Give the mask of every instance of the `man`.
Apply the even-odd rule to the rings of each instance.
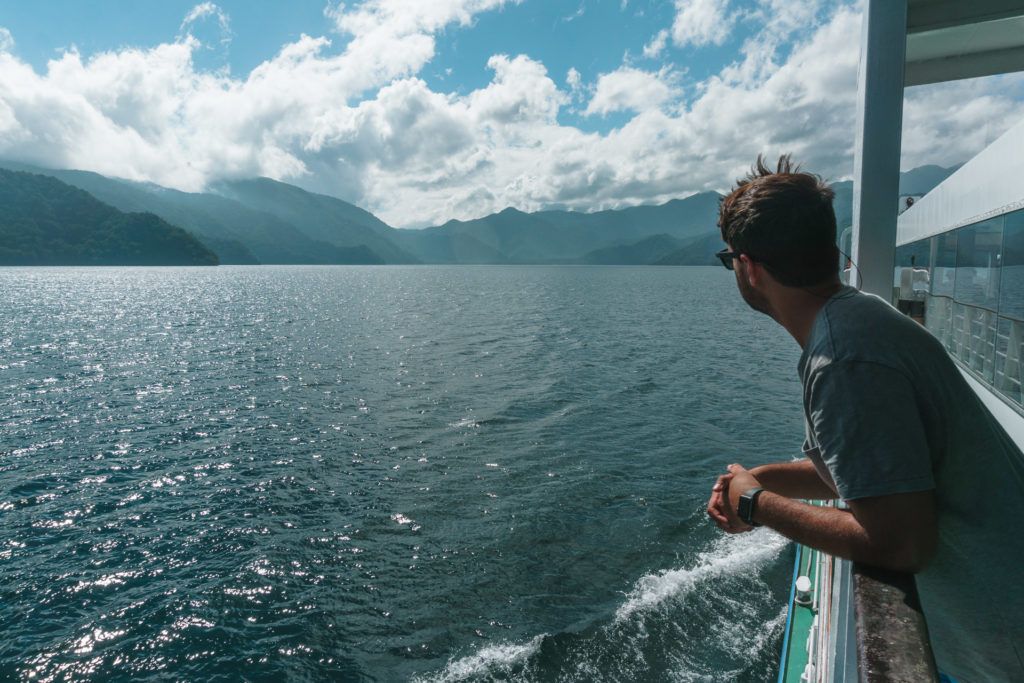
[[[746,469],[735,463],[714,484],[707,512],[720,528],[734,534],[762,524],[796,541],[831,554],[867,564],[917,574],[918,586],[939,668],[961,681],[1024,681],[1024,571],[1024,536],[1016,528],[1024,508],[1024,456],[966,383],[941,344],[924,329],[880,299],[839,283],[833,193],[819,177],[795,169],[786,156],[771,171],[759,156],[755,169],[721,203],[719,225],[728,248],[718,256],[735,275],[742,298],[754,309],[768,315],[786,329],[803,349],[799,364],[806,429],[803,459]],[[802,499],[845,499],[849,509],[811,506]]]

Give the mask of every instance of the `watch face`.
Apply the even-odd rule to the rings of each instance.
[[[762,489],[753,489],[740,495],[737,513],[739,517],[743,522],[752,526],[757,526],[752,517],[756,498]]]
[[[737,513],[741,520],[748,524],[751,522],[750,517],[751,498],[747,494],[743,494],[740,498]]]

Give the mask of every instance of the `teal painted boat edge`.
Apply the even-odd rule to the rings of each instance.
[[[794,566],[790,594],[788,601],[787,615],[781,652],[779,667],[778,683],[784,683],[789,655],[790,638],[794,613],[795,601],[796,583],[799,576],[800,565],[803,553],[803,546],[795,543],[796,547],[794,562]]]

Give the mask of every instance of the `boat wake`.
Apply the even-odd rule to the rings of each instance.
[[[503,643],[487,645],[474,654],[460,659],[450,661],[442,672],[426,678],[413,678],[414,683],[456,683],[464,681],[497,680],[508,680],[515,677],[522,678],[529,673],[527,663],[539,651],[546,634],[540,634],[524,644]]]
[[[784,626],[786,612],[784,586],[772,587],[760,577],[778,560],[789,541],[766,529],[719,539],[687,566],[641,576],[609,619],[576,632],[537,635],[528,641],[486,645],[471,655],[449,661],[444,670],[416,680],[422,682],[557,680],[561,681],[636,680],[708,681],[715,680],[765,680],[773,675],[777,659],[777,641]]]
[[[758,530],[753,532],[723,537],[714,544],[711,549],[698,555],[697,562],[693,567],[667,570],[641,577],[615,615],[615,621],[620,622],[658,607],[667,602],[683,599],[696,590],[704,583],[719,578],[755,572],[777,558],[788,542],[785,538],[766,530]]]

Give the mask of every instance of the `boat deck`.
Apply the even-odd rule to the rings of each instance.
[[[809,661],[809,654],[807,644],[810,637],[815,617],[814,603],[801,604],[796,601],[796,583],[799,576],[811,576],[817,551],[796,543],[792,582],[780,664],[779,683],[801,683],[802,677]]]

